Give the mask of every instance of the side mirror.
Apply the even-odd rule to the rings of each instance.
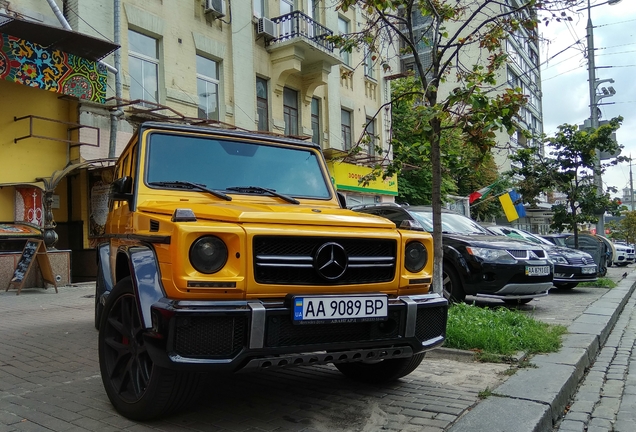
[[[110,196],[111,200],[115,201],[119,201],[124,200],[130,203],[133,197],[132,190],[132,177],[128,176],[124,176],[124,177],[116,179],[111,183],[110,190]]]
[[[337,192],[337,196],[340,206],[340,207],[344,209],[347,208],[345,195],[340,192]]]

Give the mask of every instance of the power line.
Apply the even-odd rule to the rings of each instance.
[[[598,28],[608,26],[616,25],[620,24],[625,23],[636,21],[636,19],[633,19],[629,20],[612,23],[600,25],[596,25],[593,27]]]

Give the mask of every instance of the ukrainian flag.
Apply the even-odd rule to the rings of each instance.
[[[499,196],[499,199],[508,221],[510,222],[520,218],[526,216],[525,208],[521,201],[520,203],[521,197],[516,191],[513,190],[508,193]]]

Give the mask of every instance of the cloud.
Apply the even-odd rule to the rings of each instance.
[[[617,133],[617,140],[624,146],[623,155],[628,157],[632,152],[636,158],[636,81],[636,11],[633,0],[627,0],[614,6],[604,5],[591,8],[595,49],[596,79],[613,79],[615,83],[603,83],[599,87],[613,86],[617,95],[601,100],[601,107],[602,119],[609,119],[620,115],[624,117],[623,125]],[[574,124],[582,124],[584,120],[590,117],[586,35],[587,11],[585,10],[574,17],[572,22],[550,23],[547,27],[541,24],[542,35],[546,40],[541,47],[543,61],[555,56],[542,66],[543,115],[544,133],[553,135],[558,125],[565,123]],[[629,164],[624,164],[609,169],[603,176],[604,185],[617,187],[622,196],[622,188],[629,186]]]

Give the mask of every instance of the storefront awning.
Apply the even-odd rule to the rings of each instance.
[[[2,14],[0,14],[0,32],[9,35],[36,43],[50,49],[56,49],[90,60],[99,61],[120,47],[119,46],[106,40],[97,38],[73,31],[40,23],[17,18]]]

